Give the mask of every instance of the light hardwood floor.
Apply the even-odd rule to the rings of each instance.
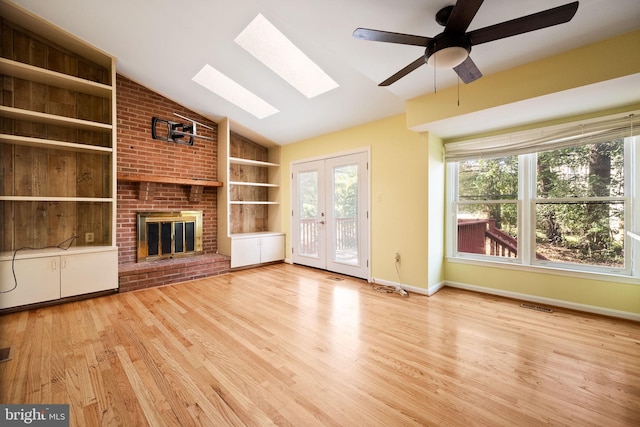
[[[71,410],[71,425],[175,426],[204,425],[379,426],[448,425],[527,426],[544,424],[582,426],[640,426],[640,324],[560,309],[547,313],[522,308],[519,301],[445,288],[432,297],[411,294],[409,298],[378,292],[367,282],[283,263],[170,286],[120,294],[0,316],[0,348],[12,346],[12,359],[0,364],[0,403],[69,403]]]

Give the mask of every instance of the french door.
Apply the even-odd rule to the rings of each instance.
[[[292,166],[292,242],[293,248],[292,259],[294,263],[367,279],[369,275],[368,257],[369,253],[368,199],[369,195],[368,153],[363,152],[318,160],[297,163]]]

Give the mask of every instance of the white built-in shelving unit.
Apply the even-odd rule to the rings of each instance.
[[[3,184],[0,188],[0,213],[2,237],[0,242],[0,309],[7,309],[103,291],[117,289],[117,248],[115,244],[116,177],[115,86],[115,62],[113,58],[12,3],[0,1],[3,44],[0,73],[5,89],[0,107],[0,148],[2,152]]]
[[[246,150],[236,144],[231,131],[231,123],[227,118],[218,124],[218,177],[224,184],[218,198],[219,231],[218,240],[219,253],[231,256],[230,266],[234,268],[283,260],[285,248],[285,235],[278,228],[279,210],[279,164],[271,159],[279,157],[279,147],[272,145],[259,148],[260,144],[252,142],[239,143],[259,150]],[[257,159],[245,152],[252,152],[255,157],[258,153],[262,158],[266,152],[268,159]]]

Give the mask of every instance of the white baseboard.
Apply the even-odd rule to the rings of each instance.
[[[640,321],[640,314],[594,306],[532,295],[509,291],[455,282],[446,281],[443,286],[446,286],[500,296],[559,307],[580,311],[620,318],[636,321]]]
[[[397,282],[389,281],[377,278],[372,278],[371,282],[374,283],[386,286],[390,286],[396,288],[401,288],[408,292],[412,292],[418,294],[430,296],[434,294],[439,290],[447,284],[445,282],[441,282],[428,288],[424,288],[401,284]]]

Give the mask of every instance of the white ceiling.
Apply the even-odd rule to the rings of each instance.
[[[18,4],[117,58],[118,72],[198,113],[215,121],[227,116],[241,128],[249,129],[278,144],[286,144],[404,112],[405,100],[434,91],[434,71],[425,65],[386,89],[377,84],[419,57],[425,51],[419,47],[355,40],[350,36],[355,28],[364,27],[432,37],[442,31],[434,17],[436,12],[455,0],[179,0],[13,0]],[[480,70],[486,75],[640,28],[640,0],[581,0],[576,16],[569,23],[477,46],[470,54]],[[309,100],[232,41],[258,13],[262,14],[329,74],[341,87]],[[279,109],[279,113],[264,119],[258,119],[203,88],[191,79],[207,62]],[[472,30],[565,4],[572,0],[486,0],[468,29]],[[477,121],[468,116],[435,124],[433,130],[445,137],[455,137],[457,133],[479,132],[510,125],[501,109],[479,113]],[[590,98],[589,108],[596,109],[640,101],[640,80],[635,78],[594,89],[603,96]],[[551,118],[547,103],[532,100],[518,120],[523,121]],[[553,96],[565,115],[573,108],[585,108],[582,94],[562,93]],[[457,77],[452,70],[437,73],[438,90],[457,84]]]

